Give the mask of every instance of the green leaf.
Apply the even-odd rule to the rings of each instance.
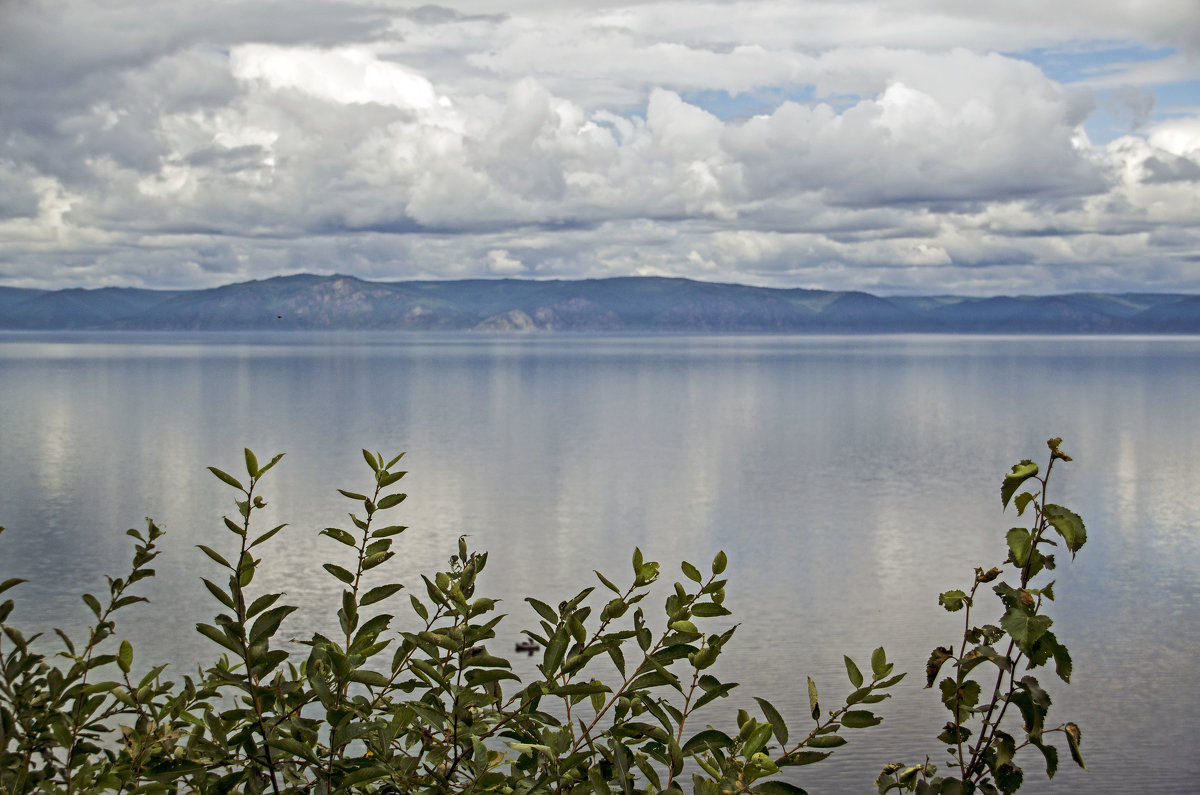
[[[787,754],[777,761],[780,766],[799,766],[811,764],[821,761],[830,756],[832,752],[810,751],[805,751],[801,750]]]
[[[1086,529],[1083,521],[1080,516],[1061,506],[1053,504],[1047,504],[1044,509],[1044,516],[1060,535],[1073,556],[1086,542]]]
[[[285,737],[273,737],[266,742],[270,746],[281,750],[287,753],[305,760],[314,765],[320,765],[320,762],[313,749],[294,739]]]
[[[268,610],[256,619],[248,635],[248,643],[253,644],[262,639],[272,637],[282,621],[286,616],[295,611],[298,607],[285,605]]]
[[[713,560],[711,568],[713,575],[719,575],[724,572],[727,564],[727,557],[724,551],[719,551]]]
[[[809,704],[811,715],[814,720],[819,720],[820,716],[820,711],[818,699],[818,692],[816,684],[810,676],[807,680],[807,685]]]
[[[287,526],[287,524],[281,524],[277,526],[259,536],[250,544],[248,548],[252,548],[263,543],[268,540]]]
[[[1014,498],[1013,503],[1016,507],[1018,516],[1022,516],[1030,502],[1036,499],[1036,495],[1030,492],[1022,492]]]
[[[1006,795],[1010,795],[1020,789],[1023,782],[1023,770],[1010,762],[998,765],[992,770],[995,777],[995,782],[1000,791]]]
[[[407,494],[401,493],[393,494],[382,497],[377,504],[377,508],[381,510],[389,509],[398,505],[404,501],[407,497]]]
[[[676,632],[687,635],[699,635],[701,634],[693,622],[686,620],[679,620],[670,623],[669,628]]]
[[[207,469],[219,479],[238,490],[245,491],[245,490],[241,483],[230,475],[223,471],[211,466]]]
[[[281,453],[274,456],[270,462],[264,466],[260,467],[258,470],[257,477],[261,478],[266,472],[272,468],[283,458],[285,454]]]
[[[786,744],[788,740],[788,730],[785,722],[777,710],[769,702],[762,698],[756,697],[755,698],[772,729],[776,738],[781,746]]]
[[[836,734],[827,734],[825,735],[817,735],[812,737],[805,743],[808,747],[817,748],[833,748],[838,747],[847,743],[846,739]]]
[[[2,583],[0,583],[0,592],[5,591],[21,583],[28,582],[25,579],[13,577],[6,580]]]
[[[327,536],[337,541],[342,544],[353,548],[358,546],[358,543],[352,534],[342,529],[333,527],[329,527],[322,530],[319,534]]]
[[[887,663],[885,651],[883,647],[878,647],[872,652],[871,661],[872,671],[876,679],[882,678],[888,675],[892,667]]]
[[[685,743],[682,750],[685,755],[690,756],[703,751],[724,749],[732,746],[733,740],[723,732],[713,729],[707,729],[696,734]]]
[[[226,568],[232,570],[233,566],[222,556],[207,546],[201,544],[196,546],[207,555],[211,559]]]
[[[945,608],[948,612],[955,612],[963,608],[966,602],[967,594],[961,590],[955,589],[939,594],[939,604]]]
[[[1017,489],[1028,479],[1037,475],[1039,470],[1037,464],[1026,458],[1011,468],[1011,472],[1005,475],[1001,489],[1002,505],[1006,508]]]
[[[1052,779],[1057,771],[1058,763],[1058,751],[1056,747],[1046,744],[1039,739],[1031,738],[1030,742],[1041,751],[1046,761],[1047,777]]]
[[[362,598],[360,602],[360,606],[366,606],[383,600],[393,595],[402,589],[404,586],[398,583],[392,583],[375,587],[367,591]]]
[[[1043,615],[1031,614],[1016,606],[1009,608],[1001,619],[1000,624],[1013,640],[1021,651],[1029,655],[1033,644],[1049,629],[1053,622],[1051,618]]]
[[[598,570],[594,570],[594,572],[600,581],[609,589],[620,596],[622,592],[620,589],[600,572]],[[555,614],[553,618],[546,619],[552,621],[557,621],[557,614]]]
[[[382,688],[387,687],[391,684],[391,680],[387,677],[375,671],[363,669],[359,669],[352,672],[349,677],[350,681],[374,687]]]
[[[276,601],[284,594],[281,593],[269,593],[261,596],[254,600],[254,601],[246,611],[246,617],[251,618],[272,605]]]
[[[844,654],[844,660],[848,676],[851,683],[854,688],[861,688],[864,680],[862,673],[852,659],[848,656]]]
[[[807,791],[797,786],[783,781],[776,780],[772,780],[756,784],[751,791],[760,795],[807,795]]]
[[[1025,567],[1029,561],[1029,555],[1033,548],[1032,536],[1029,530],[1020,527],[1016,527],[1009,530],[1006,536],[1006,540],[1010,555],[1010,560],[1018,567]]]
[[[365,460],[374,472],[378,473],[382,469],[381,462],[371,452],[366,449],[362,449],[362,454]]]
[[[556,624],[559,619],[558,613],[545,603],[531,597],[524,598],[535,610],[539,615],[547,621]]]
[[[243,650],[235,643],[223,632],[218,628],[208,624],[199,623],[195,626],[199,632],[218,644],[240,656]]]
[[[842,714],[840,721],[843,726],[854,729],[859,728],[865,728],[876,725],[882,722],[881,718],[866,710],[849,710]]]
[[[98,620],[102,615],[102,608],[99,601],[92,594],[86,593],[81,596],[82,601],[89,607]]]
[[[132,646],[128,640],[122,640],[118,651],[117,660],[120,670],[127,675],[131,670],[133,658],[133,650]]]
[[[1029,676],[1025,676],[1017,684],[1017,690],[1009,696],[1009,701],[1017,706],[1021,712],[1025,723],[1025,727],[1030,736],[1040,738],[1044,729],[1044,720],[1052,701],[1049,696],[1040,686],[1036,678]]]
[[[231,610],[236,610],[233,599],[220,588],[209,580],[205,578],[201,578],[202,582],[212,595],[226,607]]]
[[[255,454],[248,448],[244,449],[245,464],[247,472],[252,481],[256,479],[259,473],[259,466]]]
[[[764,724],[759,726],[753,730],[743,746],[742,755],[748,759],[765,748],[774,731],[769,724]]]
[[[353,584],[354,580],[354,575],[344,568],[335,564],[327,563],[322,567],[342,582],[346,584]]]
[[[693,616],[702,618],[711,617],[717,617],[730,615],[731,611],[719,604],[706,602],[693,605],[691,612]]]
[[[703,583],[703,577],[698,569],[690,563],[686,561],[681,561],[681,569],[687,578],[697,583]]]

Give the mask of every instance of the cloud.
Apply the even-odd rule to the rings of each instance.
[[[1200,213],[1195,187],[1200,164],[1200,116],[1154,100],[1161,82],[1200,78],[1191,34],[1194,5],[1161,0],[1136,13],[1118,2],[968,6],[931,0],[898,2],[589,3],[475,2],[409,7],[386,2],[180,3],[167,15],[147,5],[61,0],[53,7],[19,0],[0,9],[0,192],[0,283],[31,285],[101,284],[204,285],[293,271],[350,272],[373,278],[448,278],[485,275],[568,277],[654,273],[789,286],[985,292],[1115,288],[1200,289],[1193,265]],[[1082,74],[1115,39],[1155,55],[1137,62],[1109,61],[1109,68],[1069,84],[1051,76],[1034,52],[1079,60]],[[1131,134],[1093,142],[1088,120],[1110,105],[1132,124]],[[752,97],[750,116],[722,113],[711,97]]]

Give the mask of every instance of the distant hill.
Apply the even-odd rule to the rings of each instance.
[[[370,282],[349,276],[294,275],[191,291],[162,291],[125,288],[33,290],[0,287],[0,329],[43,330],[466,330],[504,332],[627,332],[996,333],[1200,333],[1200,296],[1176,294],[1078,294],[981,298],[956,296],[880,297],[865,293],[766,288],[648,276],[582,280],[489,280]]]

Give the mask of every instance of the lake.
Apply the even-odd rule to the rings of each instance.
[[[460,534],[491,553],[481,590],[506,600],[498,647],[505,649],[536,621],[523,595],[555,603],[594,581],[594,567],[622,582],[635,546],[662,563],[668,588],[685,557],[704,569],[719,549],[729,554],[728,604],[740,626],[723,657],[722,675],[743,685],[700,717],[720,726],[758,694],[780,707],[796,734],[807,723],[805,677],[813,676],[830,708],[848,691],[842,653],[865,665],[879,644],[910,678],[879,709],[884,725],[849,735],[852,743],[818,766],[796,769],[795,780],[812,792],[865,791],[887,761],[942,761],[936,735],[947,717],[934,691],[921,689],[930,649],[954,641],[961,617],[938,608],[937,593],[969,585],[974,565],[998,565],[1005,555],[1004,532],[1020,520],[999,505],[1001,475],[1022,457],[1046,464],[1046,438],[1061,435],[1074,463],[1056,466],[1051,498],[1083,515],[1090,539],[1073,564],[1061,556],[1051,617],[1074,658],[1073,685],[1039,673],[1053,700],[1049,725],[1073,719],[1082,727],[1087,773],[1071,765],[1063,742],[1060,774],[1048,784],[1037,752],[1024,760],[1028,792],[1186,791],[1196,786],[1200,665],[1200,337],[687,336],[527,336],[354,334],[2,334],[0,340],[0,577],[25,576],[11,621],[19,626],[79,628],[86,616],[78,593],[103,588],[103,573],[124,573],[130,548],[122,531],[151,516],[167,530],[157,576],[144,591],[172,621],[154,626],[140,607],[128,611],[117,632],[135,643],[138,667],[171,660],[190,667],[215,651],[192,627],[216,605],[197,579],[217,572],[194,544],[230,549],[220,516],[233,511],[231,492],[204,469],[209,464],[240,474],[243,448],[288,455],[263,483],[269,521],[292,523],[266,550],[272,573],[254,585],[285,590],[302,609],[287,627],[330,624],[339,587],[319,566],[336,547],[318,529],[345,523],[350,504],[333,490],[369,488],[360,448],[406,454],[408,499],[394,514],[411,529],[400,538],[394,576],[410,583],[446,564]]]

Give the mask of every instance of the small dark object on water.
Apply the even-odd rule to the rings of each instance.
[[[525,652],[532,656],[540,647],[537,643],[531,640],[524,640],[516,643],[515,647],[515,651],[520,652]]]

